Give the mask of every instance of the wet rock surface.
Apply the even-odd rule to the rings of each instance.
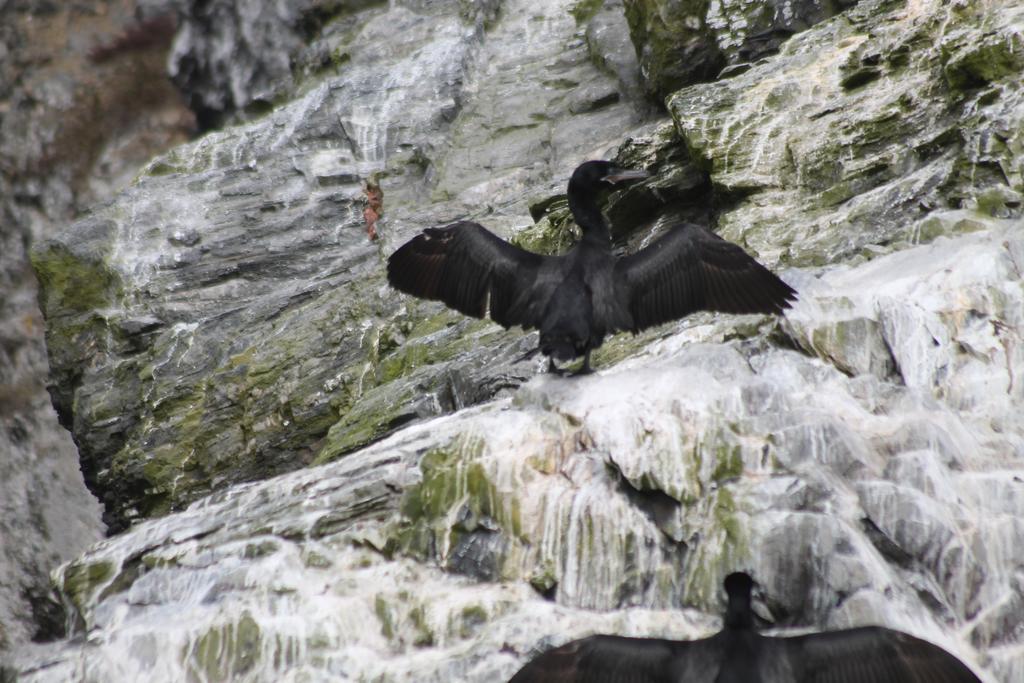
[[[156,153],[187,140],[195,120],[165,75],[165,60],[173,33],[166,16],[167,6],[151,3],[160,22],[147,25],[128,2],[9,2],[0,4],[0,472],[0,653],[17,650],[26,640],[61,637],[65,631],[63,610],[50,588],[48,574],[54,565],[73,556],[103,535],[99,507],[83,486],[76,449],[67,431],[59,426],[46,389],[48,374],[43,320],[36,301],[37,285],[29,263],[30,246],[67,226],[84,207],[108,197],[132,178],[138,167]]]
[[[957,654],[987,680],[1009,683],[1024,676],[1019,637],[1024,509],[1024,430],[1020,373],[1024,327],[1020,46],[1021,10],[1010,2],[863,2],[794,36],[741,74],[675,91],[667,101],[672,121],[651,120],[623,49],[630,2],[617,24],[614,3],[499,3],[377,4],[323,23],[312,42],[340,59],[290,82],[285,101],[261,118],[206,135],[155,160],[124,193],[33,252],[43,292],[56,407],[80,445],[84,471],[118,534],[61,567],[55,578],[78,638],[22,652],[15,664],[24,680],[302,680],[502,680],[538,651],[596,631],[697,638],[716,629],[722,576],[743,568],[764,584],[764,610],[778,626],[825,630],[877,622],[924,637]],[[638,335],[612,337],[595,356],[597,375],[565,380],[513,362],[535,338],[397,296],[383,284],[383,257],[424,226],[466,216],[542,251],[565,243],[564,180],[578,160],[610,150],[654,177],[608,199],[618,248],[637,248],[675,219],[710,223],[778,271],[802,296],[787,318],[700,315]],[[367,234],[368,180],[383,192],[374,241]]]
[[[156,0],[158,4],[173,5],[180,24],[169,59],[169,72],[174,82],[186,96],[203,129],[219,127],[225,122],[259,116],[290,96],[306,77],[347,59],[344,53],[332,53],[329,46],[332,35],[321,36],[325,24],[330,34],[338,35],[352,29],[358,19],[352,15],[372,6],[385,4],[380,0],[307,0],[285,3],[257,0],[243,2],[180,0]]]
[[[1008,54],[1017,54],[1021,11],[966,4],[930,14],[917,5],[898,6],[880,14],[877,4],[864,4],[811,31],[794,37],[777,57],[739,76],[679,91],[668,100],[669,109],[694,159],[709,170],[712,185],[724,205],[718,221],[721,234],[764,253],[778,254],[789,263],[818,265],[866,258],[892,247],[982,228],[973,216],[1018,218],[1021,214],[1020,94],[1008,65],[995,80],[960,81],[949,77],[951,54],[984,50],[983,45],[964,46],[964,23],[984,23]]]
[[[630,31],[641,66],[646,92],[659,101],[684,86],[742,72],[763,58],[776,52],[788,38],[855,5],[858,0],[770,0],[766,2],[749,2],[744,0],[624,0]]]
[[[579,158],[581,137],[595,148],[610,145],[642,115],[625,100],[608,100],[602,93],[617,92],[617,81],[591,63],[584,32],[565,6],[507,6],[501,22],[484,34],[495,9],[486,4],[421,7],[414,3],[369,8],[347,33],[335,36],[334,53],[347,55],[288,103],[257,121],[215,132],[154,161],[116,203],[97,208],[62,237],[37,250],[34,264],[44,287],[57,410],[78,439],[86,482],[105,504],[107,523],[116,531],[140,516],[163,513],[231,482],[264,477],[352,451],[409,421],[479,402],[531,375],[532,366],[510,364],[532,341],[393,294],[382,279],[381,254],[422,228],[471,213],[499,232],[530,223],[524,209],[530,184],[548,179],[560,186]],[[367,239],[365,182],[378,176],[384,200],[378,242]]]
[[[1023,359],[956,353],[961,379],[985,373],[995,385],[933,385],[843,372],[826,360],[772,345],[761,335],[733,340],[735,321],[710,321],[681,325],[635,357],[595,376],[576,379],[537,376],[500,400],[404,429],[387,440],[330,464],[218,493],[174,515],[140,524],[63,567],[57,581],[92,641],[85,652],[71,644],[24,670],[27,680],[60,680],[85,653],[95,676],[128,679],[157,663],[167,678],[329,675],[371,680],[501,680],[538,650],[596,630],[692,638],[714,630],[722,575],[739,566],[762,578],[767,609],[777,626],[835,628],[878,622],[929,638],[1000,681],[1013,681],[1022,665],[1004,629],[1024,559],[1018,554],[1024,486],[1019,475],[1024,433],[1010,414],[1021,402],[1004,369]],[[935,240],[853,268],[827,268],[804,279],[804,298],[785,325],[802,341],[821,301],[857,292],[883,316],[928,290],[935,297],[921,310],[956,346],[976,333],[959,314],[966,307],[1009,321],[1024,308],[1014,260],[1024,247],[1018,224],[1005,223],[983,233]],[[906,368],[941,366],[950,346],[901,342],[879,324],[877,331]],[[965,288],[1003,291],[1007,310],[982,308],[958,298]],[[155,657],[150,642],[170,643],[177,656]]]

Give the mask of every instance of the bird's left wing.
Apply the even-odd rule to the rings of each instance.
[[[474,222],[462,221],[440,228],[429,228],[403,245],[388,258],[388,280],[395,288],[418,297],[440,301],[467,315],[482,318],[489,313],[491,318],[505,327],[518,324],[524,327],[536,327],[543,312],[543,307],[558,283],[557,258],[528,252],[509,243]]]
[[[621,259],[616,263],[616,275],[628,298],[628,307],[633,319],[634,332],[702,310],[736,313],[781,313],[796,297],[796,292],[738,246],[697,225],[681,223],[641,251]]]
[[[574,641],[549,651],[532,660],[515,674],[509,683],[675,683],[673,663],[691,643],[604,635],[597,635]]]
[[[786,638],[766,638],[780,650],[784,650],[794,671],[799,672],[795,680],[799,683],[981,683],[979,678],[961,661],[940,647],[905,633],[881,627],[863,627],[853,629]]]

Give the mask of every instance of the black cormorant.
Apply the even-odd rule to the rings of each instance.
[[[706,639],[686,641],[597,635],[573,641],[535,658],[512,677],[509,683],[920,683],[981,683],[965,664],[938,646],[899,631],[874,626],[789,637],[764,637],[755,631],[751,602],[752,578],[744,573],[732,573],[725,580],[728,602],[722,631]]]
[[[395,251],[388,260],[388,280],[395,288],[418,297],[440,301],[465,314],[480,318],[487,315],[506,328],[515,325],[540,329],[539,350],[549,357],[549,370],[557,371],[553,360],[566,361],[585,356],[580,372],[589,372],[590,352],[601,345],[606,334],[621,330],[634,332],[702,310],[736,313],[781,313],[796,297],[795,291],[737,246],[694,224],[678,224],[643,250],[618,259],[612,254],[610,231],[596,200],[604,185],[647,176],[645,172],[618,168],[606,161],[589,161],[579,166],[570,178],[567,195],[571,211],[582,232],[582,239],[562,256],[547,256],[525,251],[497,237],[477,223],[464,221],[425,230]]]

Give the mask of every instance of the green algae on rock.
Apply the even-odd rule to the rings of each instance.
[[[348,57],[341,69],[311,69],[274,86],[283,99],[252,120],[208,134],[155,160],[114,203],[100,207],[37,256],[50,337],[57,409],[77,437],[88,484],[104,503],[112,532],[141,519],[167,513],[221,487],[336,458],[392,432],[407,422],[479,402],[520,383],[532,370],[511,365],[527,348],[529,337],[442,318],[438,307],[411,306],[386,288],[380,266],[381,252],[402,236],[476,210],[477,196],[495,202],[497,231],[525,226],[524,183],[544,181],[578,161],[577,140],[584,129],[595,145],[609,146],[643,113],[626,97],[604,98],[619,81],[590,62],[587,44],[572,41],[579,28],[565,6],[521,7],[488,29],[495,5],[448,0],[437,7],[358,6],[317,15],[312,50],[344,50]],[[537,43],[528,68],[546,74],[555,55],[567,55],[556,77],[572,84],[558,100],[522,88],[523,79],[495,80],[493,94],[466,90],[480,50],[518,43],[524,26],[534,30],[537,10],[552,20],[542,30],[560,38]],[[387,205],[377,245],[366,239],[362,179],[378,173]],[[480,167],[478,155],[502,156],[510,166],[529,165],[540,133],[547,145],[530,173],[491,185],[496,169]],[[234,17],[226,35],[207,37],[212,43],[228,39],[257,17]],[[191,35],[183,51],[206,54],[200,35]],[[296,17],[313,10],[303,5],[284,18],[293,30]],[[259,97],[247,90],[230,108]],[[514,49],[486,59],[515,59]],[[279,38],[294,49],[293,32]],[[445,329],[425,332],[433,319]]]
[[[210,218],[189,204],[161,205],[174,223],[157,236],[171,245],[161,265],[136,255],[117,272],[153,310],[133,310],[136,360],[101,376],[148,397],[153,411],[123,456],[171,487],[181,437],[197,452],[176,475],[187,487],[149,509],[171,513],[140,523],[89,551],[78,563],[78,607],[90,637],[48,645],[25,680],[58,680],[85,660],[98,674],[151,671],[154,660],[177,676],[247,666],[270,679],[345,674],[357,680],[501,681],[537,648],[587,632],[700,635],[713,629],[722,573],[743,568],[759,578],[779,622],[821,627],[869,623],[908,628],[955,648],[998,681],[1017,681],[1023,666],[1017,634],[1019,579],[1021,421],[1024,242],[1020,234],[1020,85],[1007,77],[951,89],[940,44],[948,33],[1012,26],[1018,9],[975,2],[869,3],[793,36],[778,53],[720,82],[683,89],[670,100],[675,121],[631,130],[619,154],[656,173],[636,194],[610,198],[621,248],[649,239],[659,227],[628,221],[652,203],[672,214],[698,216],[772,261],[800,265],[781,272],[803,295],[784,321],[699,315],[645,336],[610,339],[605,364],[596,375],[565,380],[506,363],[529,347],[532,337],[398,298],[381,285],[380,254],[422,228],[470,214],[506,236],[529,224],[529,203],[558,194],[582,151],[578,140],[624,142],[626,99],[562,119],[578,82],[593,104],[592,57],[567,3],[543,5],[509,2],[472,51],[456,53],[476,66],[444,77],[494,76],[441,100],[376,99],[371,113],[404,117],[386,130],[336,107],[338,93],[311,82],[302,110],[323,113],[310,128],[284,116],[217,135],[210,164],[186,182],[175,174],[142,178],[129,195],[139,219],[119,226],[150,229],[162,213],[138,197],[162,184],[202,198]],[[360,186],[347,174],[376,165],[386,151],[384,246],[365,243]],[[401,2],[378,8],[369,36],[402,24],[414,34],[402,53],[428,48],[414,22],[439,27]],[[118,403],[95,397],[79,386],[76,435],[91,440]],[[232,458],[288,468],[318,456],[324,464],[241,485]],[[523,99],[507,105],[512,118],[489,127],[508,97],[535,97],[549,87],[554,105],[535,112]],[[550,79],[512,88],[520,74],[541,74],[552,59],[565,59]],[[366,76],[367,57],[354,50],[343,71]],[[339,119],[349,142],[322,150],[322,130],[338,136]],[[204,278],[198,291],[176,289],[186,274]],[[288,157],[283,171],[264,150],[275,145]],[[395,68],[391,44],[381,43],[380,62]],[[198,430],[210,411],[228,421]],[[507,142],[510,164],[490,166]],[[446,24],[441,41],[471,28]],[[481,149],[444,150],[456,138]],[[245,225],[217,237],[236,214]],[[230,324],[230,344],[211,333]],[[247,184],[265,173],[275,187]],[[389,81],[391,97],[411,84]],[[293,262],[290,251],[323,258]],[[317,425],[308,434],[285,421]]]
[[[211,680],[226,680],[246,674],[259,664],[260,645],[261,635],[259,626],[250,614],[243,614],[239,622],[225,624],[212,628],[199,638],[188,654],[189,674],[197,678],[205,678]]]
[[[710,80],[725,66],[726,60],[706,23],[707,10],[711,3],[706,0],[682,3],[675,12],[657,0],[625,0],[626,15],[649,93],[659,99],[685,85]]]
[[[698,82],[711,81],[726,67],[745,66],[773,53],[788,37],[828,18],[855,4],[858,0],[839,0],[827,3],[804,0],[774,0],[756,3],[733,0],[625,0],[626,15],[648,92],[660,100],[682,87]],[[730,75],[742,72],[734,68]]]
[[[1019,88],[1008,85],[1012,77],[1000,70],[1007,95],[981,100],[978,93],[950,89],[942,68],[948,61],[948,41],[964,41],[963,36],[946,36],[942,16],[922,21],[902,7],[867,1],[846,13],[793,37],[772,61],[718,83],[684,89],[669,97],[668,107],[691,155],[709,170],[713,189],[729,200],[717,216],[722,236],[736,240],[769,260],[780,257],[793,264],[823,264],[846,258],[866,245],[921,239],[920,223],[927,220],[930,232],[939,226],[921,209],[969,205],[1002,184],[1017,193],[1021,192],[1014,174],[995,175],[986,170],[996,163],[1012,170],[1005,147],[994,146],[984,159],[973,139],[992,126],[1017,131]],[[976,10],[997,31],[1009,32],[1021,10],[988,8],[979,4]],[[842,74],[866,59],[881,75],[852,88],[844,87]],[[1016,200],[996,209],[1020,215]],[[869,34],[862,28],[870,16],[873,28]]]

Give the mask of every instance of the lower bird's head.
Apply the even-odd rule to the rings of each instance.
[[[736,572],[728,575],[723,582],[727,597],[727,608],[724,617],[725,627],[735,629],[749,629],[755,626],[755,614],[752,608],[752,591],[756,583],[750,575],[744,572]]]
[[[750,575],[744,572],[735,572],[728,575],[724,581],[724,588],[729,596],[737,595],[738,596],[749,596],[755,583]]]

